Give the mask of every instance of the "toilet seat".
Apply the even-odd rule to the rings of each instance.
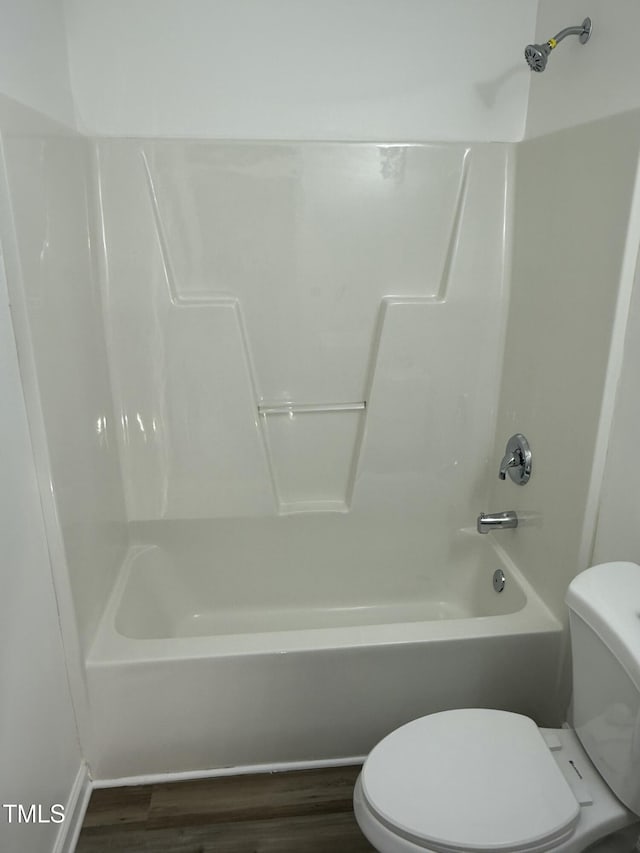
[[[572,835],[580,815],[580,806],[535,723],[530,718],[508,712],[483,709],[459,709],[430,715],[411,722],[390,734],[374,748],[364,765],[361,776],[362,796],[373,816],[387,829],[417,846],[440,853],[481,853],[485,851],[504,851],[510,853],[539,853],[557,846]]]

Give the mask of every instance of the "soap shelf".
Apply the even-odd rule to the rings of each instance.
[[[276,500],[278,514],[330,512],[348,512],[367,407],[366,401],[324,402],[309,402],[279,401],[273,400],[257,403],[258,418],[263,437]]]
[[[364,411],[366,408],[366,401],[358,402],[332,403],[297,403],[293,402],[277,403],[267,403],[258,405],[258,413],[263,416],[270,415],[283,415],[314,413],[351,412]]]

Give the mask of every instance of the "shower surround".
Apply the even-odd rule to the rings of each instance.
[[[101,141],[97,147],[106,263],[106,306],[110,363],[119,422],[120,453],[129,520],[249,517],[312,511],[361,511],[423,516],[434,531],[468,526],[483,491],[483,472],[493,435],[504,321],[506,188],[509,165],[509,146],[133,141]]]
[[[68,643],[83,661],[84,683],[74,685],[83,742],[95,779],[104,780],[289,762],[335,761],[363,754],[387,731],[414,715],[457,705],[482,704],[521,710],[553,724],[563,711],[556,700],[562,627],[508,559],[474,531],[495,473],[493,448],[508,300],[513,148],[507,144],[276,143],[66,139],[29,128],[4,142],[26,298],[13,282],[16,307],[28,320],[50,457],[42,459],[42,486],[52,528],[60,530],[59,586],[74,598],[61,601]],[[86,394],[93,417],[68,418],[55,393],[62,382],[73,406]],[[71,208],[90,239],[50,229]],[[83,513],[94,513],[103,548],[94,563]],[[502,598],[491,589],[491,575],[502,566],[509,580]],[[73,325],[86,315],[93,318],[81,336]],[[58,191],[59,174],[73,192]],[[64,443],[71,425],[79,439]],[[72,449],[84,464],[69,465]],[[70,269],[64,246],[78,265]]]
[[[551,719],[558,667],[562,628],[512,565],[505,597],[494,594],[490,578],[503,559],[475,534],[475,517],[486,501],[488,460],[493,445],[505,322],[512,147],[508,145],[152,141],[100,140],[97,149],[106,328],[123,479],[132,544],[88,657],[88,684],[94,724],[93,768],[103,778],[361,756],[385,731],[414,715],[458,704],[497,704]],[[520,665],[523,655],[539,672],[534,687],[528,686]],[[375,701],[383,689],[394,701]]]

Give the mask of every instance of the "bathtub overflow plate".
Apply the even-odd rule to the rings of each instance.
[[[504,573],[501,569],[497,569],[493,575],[493,587],[495,592],[499,593],[503,591],[505,586],[506,580]]]

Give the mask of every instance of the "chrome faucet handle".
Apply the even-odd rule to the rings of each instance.
[[[522,457],[519,455],[512,455],[506,454],[501,461],[499,472],[499,478],[502,480],[506,480],[507,471],[511,468],[522,466]]]
[[[530,478],[532,469],[532,453],[528,442],[524,435],[518,433],[513,435],[509,440],[506,447],[505,454],[500,465],[499,472],[499,478],[505,481],[507,473],[514,482],[520,485],[526,484]]]

